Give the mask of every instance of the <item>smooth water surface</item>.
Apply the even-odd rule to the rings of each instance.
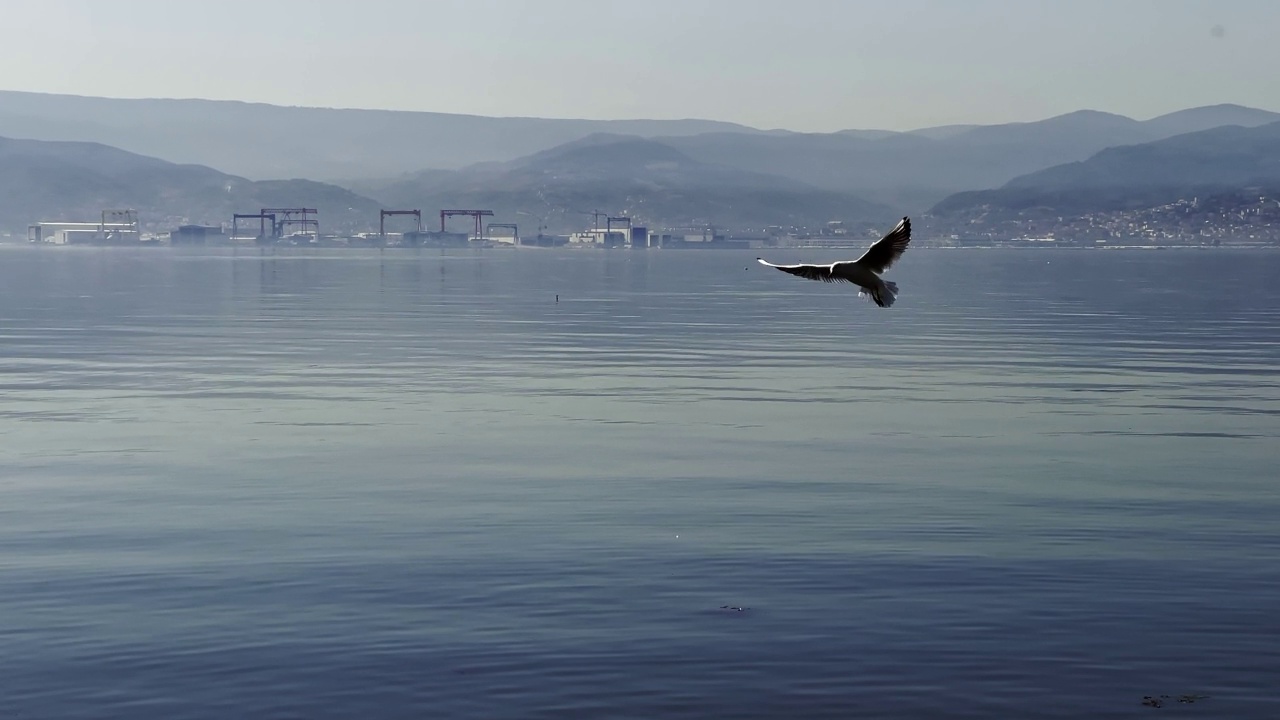
[[[0,248],[0,718],[977,718],[1280,717],[1280,252],[913,250],[887,275],[903,288],[895,308],[877,309],[848,287],[808,282],[754,264],[755,253],[728,251],[193,251]],[[839,259],[842,252],[773,250],[775,261]],[[1160,710],[1140,703],[1168,693]]]

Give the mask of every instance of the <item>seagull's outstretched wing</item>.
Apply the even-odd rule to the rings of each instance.
[[[836,264],[826,265],[802,264],[784,265],[774,264],[757,257],[758,263],[807,279],[826,282],[849,282],[849,280],[833,273]]]
[[[878,274],[884,273],[906,250],[911,238],[911,227],[909,218],[905,216],[897,226],[868,249],[856,262]]]

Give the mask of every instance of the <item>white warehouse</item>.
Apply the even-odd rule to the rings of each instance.
[[[141,236],[137,223],[69,222],[40,222],[28,226],[28,242],[61,245],[89,244],[108,245],[122,245],[137,244],[141,242]]]

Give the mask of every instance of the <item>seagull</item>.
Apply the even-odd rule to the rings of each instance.
[[[879,276],[890,267],[906,250],[911,238],[911,225],[908,217],[903,217],[896,227],[874,244],[858,260],[838,262],[827,265],[805,264],[781,265],[770,263],[761,258],[756,258],[761,264],[808,279],[826,282],[847,282],[860,286],[859,296],[869,296],[879,307],[889,307],[894,303],[898,290],[896,283],[884,280]]]

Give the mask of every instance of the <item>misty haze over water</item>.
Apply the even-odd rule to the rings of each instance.
[[[1145,712],[1143,695],[1209,695],[1174,711],[1194,717],[1274,718],[1277,704],[1280,489],[1275,484],[1280,407],[1280,255],[1266,251],[914,251],[887,275],[903,289],[897,306],[881,311],[847,288],[803,282],[754,265],[754,252],[168,251],[2,247],[0,251],[0,555],[1,717],[849,718],[1129,718]]]

